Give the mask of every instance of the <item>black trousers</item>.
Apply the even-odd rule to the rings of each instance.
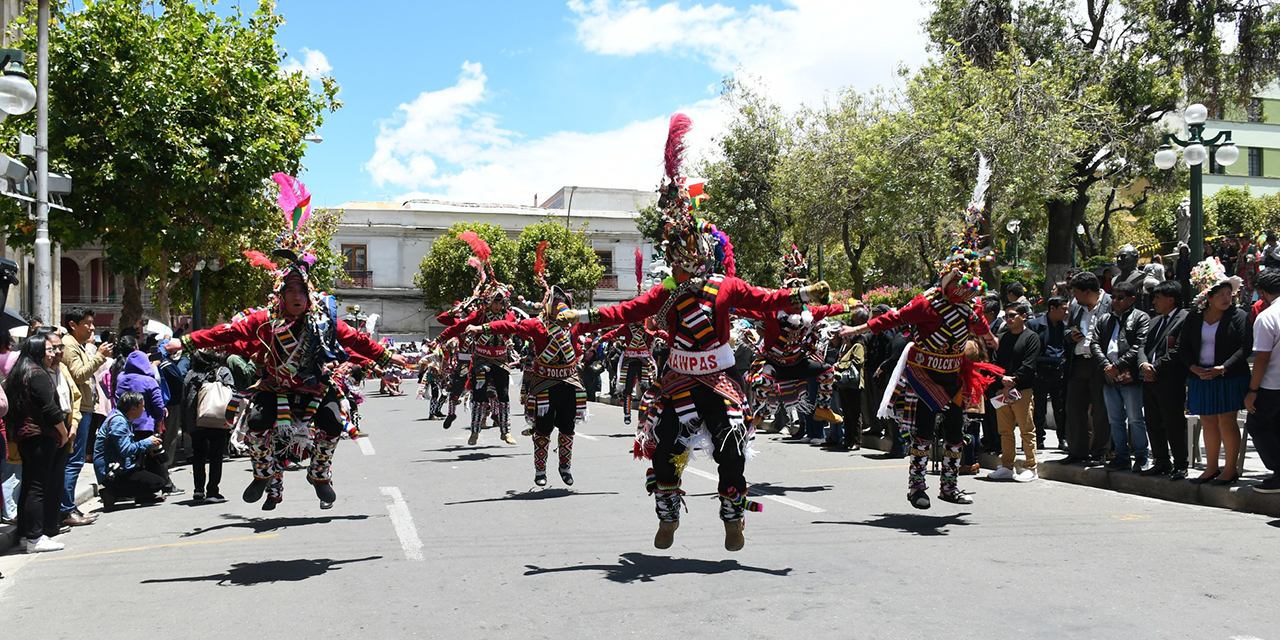
[[[17,531],[28,540],[34,540],[44,535],[52,536],[58,534],[61,523],[61,502],[64,491],[66,456],[53,438],[41,435],[26,438],[17,442],[22,461],[22,479],[18,504]]]
[[[843,446],[851,448],[855,446],[862,447],[862,388],[847,388],[837,387],[836,391],[840,409],[845,421],[843,427]]]
[[[1260,389],[1256,401],[1257,412],[1249,415],[1245,426],[1253,442],[1254,447],[1266,468],[1273,473],[1280,473],[1280,390]],[[1147,426],[1150,430],[1150,421]]]
[[[1184,412],[1187,394],[1185,383],[1180,379],[1177,383],[1167,384],[1159,382],[1143,384],[1143,408],[1152,454],[1153,466],[1185,470],[1188,468],[1189,451],[1187,425]]]
[[[485,401],[489,398],[496,398],[501,402],[508,402],[509,395],[510,373],[506,368],[497,365],[476,363],[473,368],[472,373],[473,402]],[[483,366],[485,382],[484,388],[476,389],[476,378]]]
[[[575,435],[575,422],[577,406],[576,395],[579,390],[567,383],[560,382],[548,389],[550,407],[547,414],[535,416],[534,430],[541,435],[549,437],[553,429],[557,429],[564,435]]]
[[[195,492],[204,491],[208,495],[218,494],[222,473],[222,462],[232,430],[219,428],[197,427],[191,432],[192,444],[192,468]],[[206,463],[208,471],[206,484]]]
[[[696,410],[710,433],[714,449],[712,455],[718,466],[719,482],[718,489],[723,495],[731,486],[741,494],[745,495],[747,488],[744,474],[745,466],[745,457],[740,447],[734,441],[726,442],[730,435],[724,398],[703,385],[695,385],[690,391]],[[685,452],[687,447],[680,443],[681,427],[672,399],[667,398],[655,432],[658,441],[652,459],[657,482],[670,485],[678,484],[679,479],[673,457]]]
[[[639,380],[646,361],[639,358],[632,358],[623,360],[624,379],[623,396],[632,396],[636,385]]]
[[[1060,442],[1065,441],[1067,432],[1066,417],[1066,406],[1067,382],[1060,372],[1052,376],[1038,372],[1034,382],[1033,421],[1036,427],[1037,437],[1041,442],[1045,439],[1047,432],[1047,416],[1048,404],[1052,403],[1055,427],[1057,436]]]
[[[146,471],[162,478],[165,490],[170,490],[174,488],[168,469],[166,462],[166,457],[144,454],[139,464],[140,468]],[[143,432],[135,431],[132,438],[136,441],[146,440],[156,434],[153,432]]]
[[[256,393],[250,398],[247,422],[248,430],[255,433],[262,433],[275,427],[277,414],[277,393],[263,390]],[[343,430],[341,411],[337,391],[329,388],[312,420],[312,426],[321,431],[330,439],[341,437]],[[289,394],[289,400],[292,411],[296,414],[304,410],[313,398],[314,394]]]
[[[1066,403],[1070,408],[1067,413],[1069,455],[1084,457],[1104,458],[1111,448],[1110,426],[1103,392],[1105,375],[1092,358],[1086,359],[1078,355],[1073,364],[1068,382]]]
[[[947,408],[940,412],[942,417],[941,425],[946,443],[953,446],[962,444],[964,440],[965,414],[962,406],[952,403]],[[929,408],[921,398],[916,402],[915,423],[915,434],[916,439],[931,441],[935,439],[936,423],[938,413]]]
[[[110,490],[118,497],[124,498],[131,497],[138,501],[153,498],[158,492],[162,491],[165,485],[165,479],[140,467],[136,466],[132,469],[120,473],[115,480],[108,481],[103,485]]]

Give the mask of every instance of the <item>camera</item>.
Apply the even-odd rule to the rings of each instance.
[[[162,441],[157,443],[149,449],[148,454],[157,457],[162,457],[166,456],[166,450]]]

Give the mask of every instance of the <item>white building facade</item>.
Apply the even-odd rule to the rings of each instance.
[[[461,222],[486,222],[500,227],[514,240],[525,226],[542,222],[548,217],[567,220],[576,227],[585,223],[591,244],[606,271],[593,296],[597,305],[630,299],[635,296],[634,252],[639,247],[647,270],[654,245],[640,236],[635,220],[638,209],[656,200],[654,192],[566,186],[539,206],[458,203],[415,199],[404,203],[354,202],[342,205],[344,212],[332,244],[346,259],[346,270],[352,284],[333,292],[348,309],[358,305],[364,314],[379,314],[378,334],[420,339],[423,335],[435,336],[444,328],[434,321],[439,310],[425,308],[421,291],[414,284],[414,278],[436,239],[444,235],[453,224]]]

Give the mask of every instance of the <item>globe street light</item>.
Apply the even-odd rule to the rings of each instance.
[[[1183,148],[1183,159],[1190,169],[1191,230],[1190,247],[1192,262],[1198,262],[1204,259],[1204,243],[1202,166],[1213,157],[1220,166],[1230,166],[1239,159],[1239,150],[1231,140],[1232,131],[1221,131],[1211,139],[1205,140],[1203,136],[1209,110],[1202,104],[1196,103],[1185,108],[1184,117],[1190,136],[1184,141],[1172,134],[1165,134],[1161,145],[1154,156],[1155,165],[1161,170],[1170,170],[1176,165],[1177,157],[1175,146]]]
[[[0,109],[4,114],[21,115],[30,112],[35,105],[37,100],[36,89],[29,80],[29,76],[25,71],[25,55],[21,50],[13,49],[0,49],[0,69],[4,73],[0,78]]]

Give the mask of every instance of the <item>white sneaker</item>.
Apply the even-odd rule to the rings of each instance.
[[[57,551],[64,549],[65,545],[61,543],[53,541],[47,536],[42,536],[34,541],[26,540],[25,553],[35,553]]]
[[[1014,472],[1010,469],[999,465],[995,470],[989,473],[986,477],[989,480],[1014,480]]]
[[[1024,468],[1015,475],[1013,479],[1018,482],[1029,482],[1038,479],[1038,472],[1034,469],[1028,469]]]

